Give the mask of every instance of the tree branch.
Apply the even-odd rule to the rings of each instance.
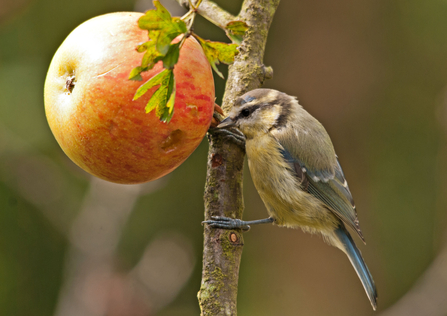
[[[223,9],[213,2],[207,0],[203,0],[197,9],[198,14],[199,14],[208,20],[212,23],[218,26],[223,29],[224,29],[228,22],[236,20],[237,18]],[[189,8],[189,0],[176,0],[179,4],[186,8]]]
[[[241,230],[232,230],[212,229],[205,225],[203,264],[201,289],[198,294],[199,303],[201,308],[201,315],[205,316],[226,315],[237,315],[236,306],[240,260],[242,255],[243,239]],[[223,104],[223,108],[228,112],[234,100],[243,93],[261,86],[267,76],[271,77],[271,71],[267,71],[262,62],[264,54],[268,31],[278,4],[280,0],[245,0],[240,14],[237,18],[246,22],[249,26],[234,63],[230,67]],[[244,150],[226,139],[216,134],[208,134],[210,146],[209,150],[207,178],[204,197],[205,205],[205,219],[209,220],[211,216],[224,216],[236,218],[242,218],[243,208],[243,200],[242,193]],[[203,1],[199,9],[205,4],[211,1]]]
[[[235,18],[245,21],[249,26],[242,43],[239,48],[240,54],[236,55],[235,62],[230,67],[222,108],[228,113],[235,99],[239,96],[253,89],[258,88],[262,85],[265,79],[272,78],[272,67],[264,67],[263,60],[268,32],[276,9],[279,4],[279,0],[244,0],[240,14]]]

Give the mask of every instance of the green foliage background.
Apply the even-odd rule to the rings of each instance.
[[[446,221],[446,160],[447,102],[447,2],[439,0],[415,1],[377,0],[303,1],[281,1],[269,37],[265,63],[274,68],[274,78],[264,85],[297,96],[303,106],[325,125],[334,142],[356,203],[367,246],[360,246],[379,289],[379,311],[392,304],[410,288],[427,267],[442,245]],[[46,71],[54,52],[71,30],[88,18],[108,12],[134,10],[134,0],[69,1],[35,0],[17,2],[5,1],[0,17],[0,315],[53,315],[64,278],[64,262],[69,244],[66,234],[78,212],[89,186],[90,177],[73,165],[59,148],[46,123],[43,104],[43,87]],[[325,245],[318,237],[306,235],[299,231],[266,226],[253,228],[246,236],[240,276],[239,315],[372,315],[372,311],[354,272],[342,253]],[[192,245],[196,263],[191,277],[173,302],[157,315],[198,315],[196,293],[200,285],[203,205],[202,196],[206,171],[207,140],[205,140],[192,156],[166,179],[167,184],[155,192],[141,196],[125,227],[118,249],[119,269],[129,270],[138,262],[146,246],[156,235],[165,231],[179,231]],[[265,217],[266,211],[251,182],[247,167],[244,188],[246,209],[244,218],[253,219]],[[200,17],[194,29],[201,37],[227,42],[224,33]],[[236,15],[240,2],[216,1]],[[218,103],[222,96],[225,82],[215,75]],[[218,67],[226,75],[226,67]],[[52,212],[51,221],[45,212]]]

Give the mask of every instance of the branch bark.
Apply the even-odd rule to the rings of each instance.
[[[241,230],[233,230],[211,229],[205,225],[204,232],[204,245],[202,279],[201,286],[198,296],[202,316],[229,315],[237,315],[237,294],[240,262],[243,245],[243,238]],[[222,107],[227,113],[236,98],[244,93],[261,86],[266,78],[271,78],[271,68],[263,66],[263,59],[268,31],[278,4],[280,0],[244,0],[240,14],[233,20],[243,20],[248,24],[249,28],[239,49],[240,53],[236,57],[234,64],[230,66]],[[242,148],[216,134],[208,134],[209,146],[207,177],[204,196],[205,208],[205,219],[209,220],[211,216],[224,216],[236,218],[242,218],[244,205],[242,196],[243,168],[245,153]],[[214,7],[214,13],[207,11],[207,18],[223,25],[234,19],[210,1],[204,0],[198,10],[200,14],[204,13],[204,8]]]

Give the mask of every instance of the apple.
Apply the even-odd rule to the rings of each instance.
[[[156,116],[155,111],[145,114],[145,107],[156,87],[134,102],[133,97],[138,87],[163,69],[160,61],[152,70],[142,74],[143,81],[128,81],[130,70],[141,64],[142,54],[136,51],[137,45],[148,40],[147,32],[139,29],[137,20],[143,13],[127,12],[118,12],[95,17],[78,26],[65,40],[54,55],[47,74],[44,90],[45,108],[46,115],[50,128],[61,148],[78,166],[97,177],[113,182],[127,184],[147,182],[162,177],[180,165],[198,146],[209,128],[214,108],[214,84],[212,71],[199,43],[192,36],[186,40],[181,50],[179,61],[175,67],[176,95],[173,119],[168,123],[162,123]]]

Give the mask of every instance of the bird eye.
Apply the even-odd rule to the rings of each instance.
[[[250,115],[250,111],[247,109],[245,109],[241,111],[242,116],[247,117]]]

